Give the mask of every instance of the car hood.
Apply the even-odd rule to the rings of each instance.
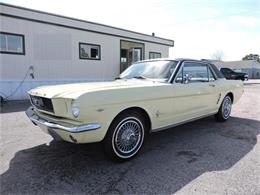
[[[29,91],[29,95],[33,95],[42,97],[51,98],[69,98],[73,99],[78,97],[86,93],[105,90],[124,88],[142,87],[145,86],[158,85],[161,83],[150,80],[130,79],[132,80],[118,80],[106,82],[94,82],[84,83],[64,84],[60,85],[44,86],[38,87],[33,89]]]

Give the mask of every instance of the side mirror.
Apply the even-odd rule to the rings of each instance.
[[[188,74],[186,74],[183,76],[183,80],[184,84],[188,84],[190,82],[191,78],[192,77]]]

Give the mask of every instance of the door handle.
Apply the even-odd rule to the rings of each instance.
[[[215,87],[217,85],[213,84],[209,84],[210,87]]]

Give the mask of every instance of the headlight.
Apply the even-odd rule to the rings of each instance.
[[[77,118],[78,117],[80,113],[80,109],[79,109],[78,105],[77,105],[75,100],[72,100],[71,106],[71,110],[74,117]]]

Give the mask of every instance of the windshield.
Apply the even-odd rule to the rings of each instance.
[[[130,79],[134,78],[141,79],[159,79],[168,80],[174,71],[176,67],[177,63],[177,61],[171,61],[163,60],[161,61],[152,61],[142,62],[134,64],[129,67],[123,72],[121,74],[119,78],[122,79]]]

